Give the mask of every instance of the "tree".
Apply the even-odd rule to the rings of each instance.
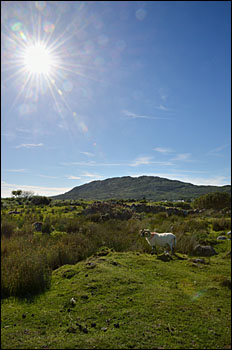
[[[46,197],[47,196],[33,196],[31,200],[31,203],[34,205],[48,205],[51,201],[51,199]]]
[[[20,197],[22,194],[22,190],[14,190],[11,192],[13,196],[18,197]]]
[[[22,191],[22,192],[21,196],[25,198],[33,197],[34,196],[34,192],[32,191]]]

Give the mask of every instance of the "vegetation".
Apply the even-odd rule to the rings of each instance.
[[[94,181],[90,183],[75,187],[70,191],[64,194],[52,197],[55,199],[82,199],[89,200],[93,199],[98,200],[120,199],[131,198],[138,200],[146,199],[154,201],[173,200],[191,200],[207,193],[219,191],[229,193],[231,192],[231,186],[224,186],[220,187],[216,186],[198,186],[180,181],[170,180],[164,178],[149,176],[143,176],[136,178],[126,176],[128,177],[120,177],[112,178],[100,181]]]
[[[209,193],[202,196],[196,199],[195,200],[193,204],[194,207],[199,208],[212,209],[219,210],[225,208],[231,208],[231,197],[229,193],[226,193],[216,192],[214,193]]]
[[[190,203],[174,202],[153,203],[143,199],[136,202],[123,200],[117,201],[98,202],[79,200],[50,200],[33,201],[32,197],[2,199],[1,248],[2,337],[2,348],[140,348],[223,348],[230,344],[229,318],[230,314],[229,300],[230,286],[230,255],[231,243],[226,234],[231,228],[230,209],[219,209],[194,210]],[[177,237],[176,253],[171,261],[165,263],[155,256],[150,256],[151,248],[138,233],[141,228],[147,228],[161,232],[173,231]],[[218,255],[197,261],[192,253],[196,243],[214,246]],[[154,213],[147,211],[147,207],[162,207],[167,211]],[[35,222],[41,222],[41,231],[36,231]],[[178,212],[168,212],[174,205],[178,205]],[[217,240],[218,235],[224,235],[226,240]],[[69,303],[72,296],[77,303]],[[178,215],[184,211],[186,215]]]
[[[167,349],[218,349],[229,348],[231,340],[230,323],[230,298],[231,292],[227,284],[229,273],[229,264],[225,259],[213,257],[208,264],[195,264],[191,261],[175,259],[169,263],[165,263],[148,254],[141,254],[137,252],[115,252],[105,249],[91,256],[86,260],[74,265],[66,265],[54,271],[50,290],[44,294],[30,302],[23,300],[19,302],[13,298],[5,299],[2,304],[2,333],[1,342],[4,349],[150,349],[160,348]]]

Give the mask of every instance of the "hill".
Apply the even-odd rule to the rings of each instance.
[[[133,177],[127,176],[125,177],[118,177],[95,181],[79,186],[75,187],[71,190],[63,194],[51,197],[54,199],[59,199],[63,200],[68,199],[86,199],[88,200],[93,199],[97,200],[118,199],[131,199],[140,200],[144,198],[155,201],[170,200],[190,200],[211,192],[224,192],[231,193],[231,185],[223,186],[199,186],[175,180],[171,180],[164,178],[149,176]]]

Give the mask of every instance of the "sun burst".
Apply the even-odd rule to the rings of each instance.
[[[50,51],[48,47],[42,42],[38,42],[25,48],[24,57],[23,63],[24,63],[25,68],[29,73],[36,74],[43,74],[47,75],[51,74],[52,68],[53,68],[55,64],[55,60]]]

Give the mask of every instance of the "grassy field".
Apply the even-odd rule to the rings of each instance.
[[[209,210],[184,216],[172,215],[162,212],[156,214],[148,213],[131,213],[130,208],[117,204],[106,204],[107,211],[87,214],[84,210],[92,203],[83,201],[69,202],[53,202],[48,205],[34,205],[26,201],[11,199],[2,201],[1,244],[1,345],[3,349],[176,349],[224,349],[231,348],[231,241],[226,234],[231,228],[230,212]],[[160,249],[158,256],[150,254],[151,248],[138,233],[141,228],[155,229],[159,232],[174,232],[177,238],[177,245],[175,253],[167,263],[159,259],[164,255]],[[193,247],[198,243],[212,246],[218,255],[208,257],[197,257],[193,255]],[[36,232],[32,224],[37,221],[42,222],[42,232]],[[216,239],[220,235],[224,236],[224,240]],[[8,213],[13,210],[19,213]]]
[[[207,264],[197,263],[183,255],[176,254],[170,262],[159,261],[156,256],[135,252],[126,252],[120,253],[105,249],[75,265],[65,265],[54,271],[50,290],[30,301],[11,298],[5,299],[2,304],[2,332],[1,345],[3,349],[139,349],[217,349],[230,348],[231,340],[231,310],[230,306],[231,294],[228,281],[230,276],[230,259],[222,254],[204,260]],[[73,305],[71,298],[75,300]]]

